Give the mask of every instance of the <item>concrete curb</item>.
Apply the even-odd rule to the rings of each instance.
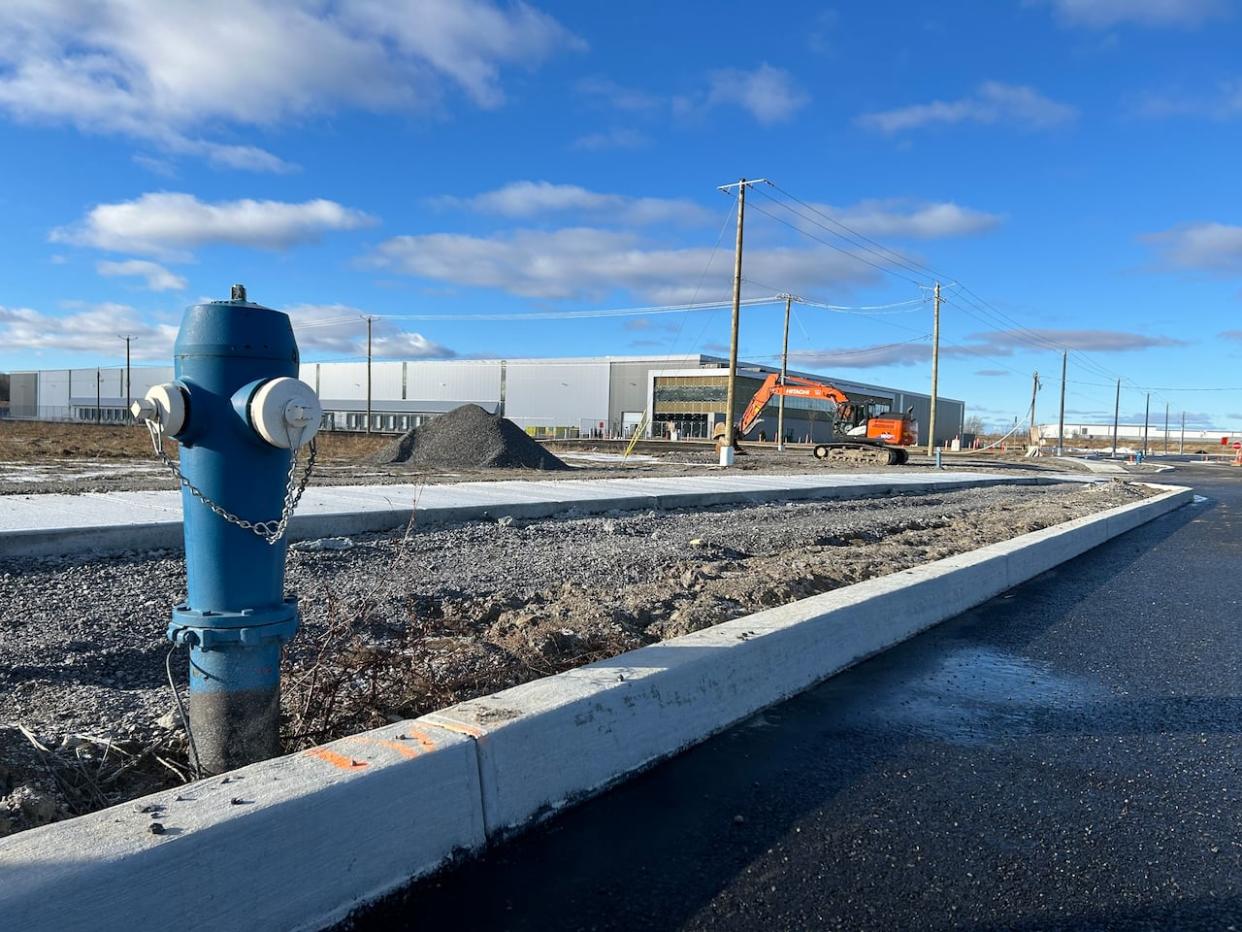
[[[759,613],[385,728],[248,768],[139,801],[0,840],[0,913],[15,929],[50,930],[171,927],[219,932],[257,928],[320,928],[464,852],[474,851],[609,786],[930,627],[1123,533],[1192,501],[1191,489],[1154,485],[1163,492],[1157,497]],[[157,805],[168,834],[152,835],[143,805]]]
[[[501,837],[612,784],[933,625],[973,607],[1136,526],[1191,501],[1191,490],[1173,487],[1161,495],[976,550],[795,602],[451,707],[429,716],[430,721],[477,735],[484,800],[484,816],[489,838]]]
[[[511,516],[530,520],[566,514],[591,515],[613,511],[658,510],[778,501],[853,498],[905,493],[915,494],[1003,485],[1050,484],[1069,481],[1092,481],[1090,477],[1058,474],[1042,476],[992,476],[944,476],[929,481],[897,481],[878,476],[872,481],[841,484],[840,477],[792,475],[785,479],[769,476],[711,477],[709,490],[697,490],[682,477],[629,480],[565,480],[547,483],[556,493],[551,497],[530,493],[531,483],[461,483],[451,488],[464,501],[450,505],[413,504],[418,491],[410,486],[368,487],[365,493],[346,488],[337,497],[356,505],[295,514],[289,522],[289,541],[387,531],[406,526],[413,517],[421,527]],[[182,527],[180,517],[165,520],[38,528],[0,528],[0,558],[60,556],[84,552],[97,556],[152,549],[182,549]]]
[[[25,832],[0,842],[0,914],[5,928],[31,930],[189,929],[216,932],[227,930],[317,928],[403,882],[402,873],[420,877],[459,852],[478,849],[485,841],[475,745],[469,737],[416,720],[376,730],[78,818]],[[151,834],[151,823],[158,821],[166,834]]]

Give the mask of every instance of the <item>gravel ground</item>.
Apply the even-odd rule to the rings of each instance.
[[[549,480],[678,476],[711,474],[720,470],[715,452],[701,445],[688,445],[665,452],[645,453],[623,463],[613,454],[592,459],[568,457],[571,470],[558,471],[489,467],[432,468],[412,463],[368,464],[320,453],[310,486],[411,483],[434,484],[468,481],[497,481],[521,479]],[[120,458],[95,459],[72,457],[27,462],[0,461],[0,496],[51,493],[103,493],[121,491],[176,489],[176,482],[159,463],[147,458],[124,459]],[[826,470],[875,473],[888,470],[906,472],[931,470],[935,465],[925,457],[913,457],[909,465],[889,467],[815,460],[808,449],[778,454],[774,451],[752,448],[746,457],[739,457],[731,473],[802,473]],[[946,458],[945,469],[1014,472],[1087,472],[1068,461],[1050,459],[1038,461],[966,456]],[[563,454],[561,446],[551,446],[552,451]]]
[[[305,625],[286,653],[286,746],[291,749],[426,711],[749,613],[1025,533],[1152,494],[1140,486],[1114,481],[1085,485],[1010,487],[820,503],[794,503],[521,522],[513,519],[299,544],[290,550],[288,584],[300,597]],[[184,593],[183,562],[172,552],[146,552],[100,561],[66,558],[0,562],[0,724],[0,802],[0,834],[130,798],[169,783],[185,761],[184,738],[175,724],[165,670],[168,610]],[[148,752],[117,778],[109,768]],[[16,727],[25,726],[49,752],[40,752]],[[185,655],[176,655],[174,672],[184,682]],[[119,741],[111,762],[102,749]]]

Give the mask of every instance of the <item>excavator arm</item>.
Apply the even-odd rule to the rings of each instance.
[[[849,399],[844,393],[832,386],[799,377],[787,376],[784,385],[780,384],[780,376],[775,372],[768,376],[747,405],[737,426],[736,435],[745,436],[754,428],[760,417],[764,408],[774,396],[810,398],[832,402],[839,408],[849,404]]]

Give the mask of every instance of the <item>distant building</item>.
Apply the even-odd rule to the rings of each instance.
[[[646,436],[662,436],[675,429],[681,437],[708,437],[724,418],[727,359],[692,354],[672,356],[610,356],[581,358],[378,361],[371,365],[371,427],[379,431],[404,431],[466,402],[503,414],[536,437],[630,436],[641,423]],[[42,370],[10,374],[10,418],[127,423],[127,399],[142,397],[151,386],[173,379],[171,366],[144,366],[131,369],[132,385],[126,386],[124,368]],[[324,410],[325,429],[366,430],[367,368],[366,362],[314,362],[301,365],[300,378],[318,391]],[[911,408],[925,440],[930,400],[925,394],[817,374],[790,372],[838,386],[854,401],[904,411]],[[830,440],[832,413],[823,402],[786,399],[786,433],[795,440]],[[941,397],[938,404],[937,440],[944,443],[960,435],[965,414],[963,401]],[[741,362],[739,366],[736,417],[773,367]],[[750,437],[775,439],[778,409],[774,399]]]
[[[1221,446],[1221,438],[1228,438],[1229,444],[1242,435],[1242,431],[1229,428],[1187,426],[1184,436],[1186,445],[1193,443],[1197,446]],[[1114,427],[1111,422],[1106,424],[1076,424],[1066,423],[1064,428],[1067,445],[1075,440],[1112,441]],[[1117,427],[1118,442],[1131,444],[1135,441],[1142,441],[1144,434],[1144,424],[1122,424]],[[1146,427],[1149,446],[1159,443],[1162,447],[1166,436],[1162,416],[1157,423],[1155,419]],[[1055,423],[1038,425],[1039,435],[1045,442],[1058,440],[1059,424]],[[1180,421],[1172,420],[1169,425],[1168,436],[1170,445],[1178,444],[1182,437]]]

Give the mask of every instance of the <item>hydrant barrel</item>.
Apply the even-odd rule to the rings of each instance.
[[[251,422],[250,399],[272,379],[298,377],[299,353],[288,316],[242,299],[199,304],[186,310],[175,345],[175,377],[185,399],[186,425],[176,436],[180,443],[187,591],[186,601],[174,609],[169,637],[190,647],[190,729],[201,772],[217,773],[279,754],[279,675],[281,648],[297,629],[297,600],[284,598],[286,538],[271,543],[243,523],[275,522],[285,506],[294,449],[276,446],[261,437]]]

